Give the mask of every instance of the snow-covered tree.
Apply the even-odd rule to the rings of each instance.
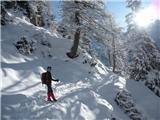
[[[14,11],[15,12],[19,11],[17,12],[21,13],[28,18],[29,18],[30,22],[35,25],[38,26],[44,27],[47,28],[53,27],[54,19],[54,17],[50,9],[48,1],[43,0],[39,1],[21,1],[15,0],[13,1],[3,1],[1,5],[3,14],[2,15],[1,17],[3,18],[2,20],[2,24],[4,23],[5,13],[5,9],[9,9]]]
[[[128,26],[127,28],[128,30],[129,31],[135,28],[136,26],[136,24],[134,20],[136,13],[136,11],[137,13],[140,8],[141,4],[141,0],[126,0],[127,4],[127,7],[131,9],[131,12],[130,13],[126,15],[126,22]]]
[[[159,50],[160,50],[160,34],[159,36],[160,30],[160,20],[157,19],[156,21],[149,25],[149,28],[148,26],[147,31],[151,37],[152,37],[155,42],[155,43]]]
[[[151,87],[154,91],[156,88],[156,92],[155,92],[159,97],[160,95],[160,78],[157,77],[157,75],[160,76],[160,54],[153,42],[147,33],[134,24],[131,23],[134,23],[134,19],[131,17],[133,19],[128,19],[128,14],[127,17],[126,18],[128,22],[128,29],[126,34],[127,38],[126,46],[128,55],[127,67],[126,71],[131,79],[140,80],[144,81],[146,85],[150,84]],[[140,5],[140,1],[138,0],[129,0],[128,2],[128,6],[130,9],[131,7],[132,13],[129,13],[129,15],[132,15],[133,17]]]
[[[73,58],[77,56],[77,54],[78,44],[83,49],[89,53],[92,57],[98,56],[101,59],[101,55],[103,56],[105,57],[102,57],[108,61],[105,64],[112,66],[114,73],[117,69],[118,71],[123,69],[123,57],[122,46],[120,42],[122,38],[121,37],[121,30],[117,27],[113,17],[112,16],[105,8],[105,4],[101,1],[92,0],[88,1],[82,1],[78,0],[80,1],[63,1],[62,4],[62,20],[60,24],[59,31],[63,36],[72,39],[74,39],[74,43],[72,47],[70,52],[66,54],[70,57]],[[98,48],[97,46],[98,44],[103,47],[99,48],[102,49],[99,51],[103,51],[103,55],[102,54],[100,55],[95,55],[99,52],[92,50]],[[97,45],[95,45],[95,41],[96,43]]]
[[[104,33],[105,32],[102,24],[103,24],[105,23],[104,18],[106,16],[105,11],[104,3],[101,1],[92,0],[90,1],[82,1],[79,0],[75,1],[62,1],[62,11],[61,9],[62,14],[61,29],[63,32],[63,34],[67,34],[66,33],[68,34],[63,36],[70,36],[71,39],[74,39],[74,42],[70,52],[66,54],[70,57],[73,58],[77,56],[77,52],[79,44],[79,42],[84,45],[85,43],[86,47],[89,47],[89,44],[92,39],[96,39],[96,36],[98,39],[98,35],[102,36]],[[101,36],[100,39],[102,39]],[[99,24],[100,22],[101,24]],[[63,26],[64,25],[66,26]]]
[[[117,27],[117,26],[113,18],[111,16],[110,21],[110,28],[112,31],[111,38],[107,41],[109,41],[109,46],[110,44],[111,48],[109,55],[110,53],[110,62],[112,66],[112,71],[114,72],[118,72],[123,71],[124,67],[124,56],[123,41],[124,43],[123,39],[122,34],[123,36],[121,29]]]
[[[31,11],[30,17],[32,22],[33,21],[35,24],[35,25],[44,27],[49,28],[54,25],[52,25],[54,22],[54,17],[51,11],[50,5],[49,1],[42,0],[44,1],[30,1],[29,3]]]

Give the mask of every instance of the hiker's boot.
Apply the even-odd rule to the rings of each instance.
[[[51,96],[54,101],[58,101],[55,99],[54,93],[53,95],[53,92],[51,92]]]
[[[50,99],[51,95],[49,92],[47,95],[47,101],[51,101],[51,97]]]

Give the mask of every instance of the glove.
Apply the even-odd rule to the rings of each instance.
[[[59,82],[59,79],[54,80],[57,82]]]
[[[59,81],[58,79],[52,79],[52,81],[60,82]]]

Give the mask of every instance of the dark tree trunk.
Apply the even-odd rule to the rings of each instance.
[[[68,57],[73,58],[77,57],[78,55],[77,54],[79,42],[80,36],[80,30],[78,27],[77,29],[74,36],[74,42],[70,52],[68,53],[67,54]]]
[[[70,52],[67,53],[67,56],[71,58],[79,57],[78,56],[77,52],[78,50],[79,43],[80,37],[80,28],[77,28],[74,36],[74,42]],[[80,24],[79,17],[79,13],[77,10],[75,13],[75,21],[78,27]]]

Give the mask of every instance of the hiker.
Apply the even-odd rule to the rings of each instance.
[[[52,80],[58,82],[60,81],[58,80],[56,80],[52,78],[51,71],[51,66],[48,66],[47,68],[47,72],[43,73],[42,72],[42,76],[43,80],[42,78],[42,84],[46,84],[48,90],[47,93],[47,101],[52,101],[51,98],[55,101],[57,101],[55,98],[54,93],[53,95],[52,84]],[[44,81],[45,79],[45,83]],[[43,76],[43,74],[44,74],[44,75]]]

